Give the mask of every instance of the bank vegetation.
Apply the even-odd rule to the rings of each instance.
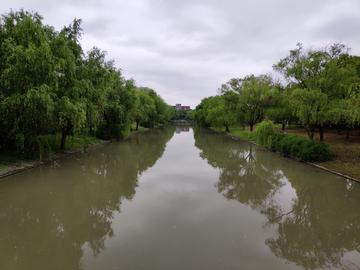
[[[106,59],[106,52],[95,46],[88,52],[84,52],[80,42],[83,31],[81,27],[82,19],[76,19],[70,24],[57,31],[53,26],[43,25],[43,17],[37,13],[21,10],[2,15],[0,25],[0,150],[5,159],[11,160],[14,156],[28,159],[37,158],[41,159],[52,154],[55,150],[64,150],[77,144],[85,145],[100,139],[108,140],[121,138],[132,130],[138,130],[140,125],[147,128],[167,122],[176,115],[175,109],[167,104],[153,89],[137,87],[134,79],[125,79],[122,75],[121,69],[117,68],[114,61]]]
[[[360,131],[360,57],[350,55],[350,49],[342,44],[337,44],[319,49],[306,49],[299,43],[295,49],[290,51],[289,55],[273,65],[273,69],[281,75],[281,79],[277,79],[265,74],[256,76],[252,74],[241,78],[232,78],[218,89],[218,95],[204,98],[194,111],[194,119],[199,126],[208,127],[218,127],[223,126],[226,132],[230,132],[231,125],[249,127],[250,133],[249,137],[258,141],[263,146],[303,160],[318,161],[325,161],[331,159],[330,147],[324,140],[324,131],[330,129],[339,131],[344,130],[346,134],[345,140],[349,140],[351,134],[356,136]],[[306,132],[308,139],[301,136],[286,134],[286,129],[290,129],[292,125],[301,125]],[[272,127],[273,123],[282,125],[282,131],[278,132]],[[260,123],[258,131],[253,134],[253,127]],[[320,133],[317,141],[314,136],[315,132]]]

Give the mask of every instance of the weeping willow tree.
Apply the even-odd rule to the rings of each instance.
[[[274,130],[274,125],[270,120],[266,118],[265,120],[260,123],[257,127],[256,131],[254,132],[255,138],[256,138],[259,145],[263,147],[268,146],[269,144],[269,139],[275,135],[276,133],[275,128]]]

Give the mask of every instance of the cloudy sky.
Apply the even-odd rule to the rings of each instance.
[[[109,1],[88,0],[14,0],[0,2],[1,14],[20,9],[37,12],[44,17],[44,23],[53,26],[58,30],[72,22],[74,18],[82,18],[84,33],[81,43],[86,52],[96,46],[108,52],[108,59],[114,59],[117,67],[122,69],[125,78],[134,78],[138,86],[151,87],[169,104],[180,103],[194,108],[205,97],[217,94],[217,89],[231,78],[239,78],[252,74],[273,73],[271,66],[284,57],[301,41],[305,48],[311,46],[319,48],[339,41],[352,48],[351,54],[360,56],[360,0],[254,0],[250,1],[232,0],[217,1],[213,0],[128,0]]]

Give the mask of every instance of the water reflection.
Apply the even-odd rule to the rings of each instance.
[[[246,143],[242,143],[216,133],[195,129],[194,136],[196,141],[195,145],[201,150],[200,156],[212,166],[221,170],[218,181],[215,185],[219,193],[230,200],[235,200],[251,207],[267,217],[268,221],[264,225],[264,229],[271,227],[277,228],[277,236],[266,239],[265,243],[274,255],[307,269],[328,268],[335,267],[339,269],[360,269],[360,265],[357,265],[344,255],[350,251],[360,252],[360,185],[323,172],[309,166],[288,159],[274,158],[273,153],[256,147]],[[278,199],[287,179],[295,190],[296,196],[292,201],[290,206]]]
[[[116,144],[110,144],[86,154],[75,156],[10,177],[0,183],[0,269],[112,269],[116,268],[149,269],[278,269],[320,268],[359,269],[353,256],[359,256],[360,230],[360,185],[323,172],[307,165],[277,156],[271,152],[213,133],[206,129],[194,129],[195,145],[191,132],[176,133],[176,126],[155,130]]]
[[[120,212],[123,199],[131,200],[135,195],[135,190],[138,185],[138,177],[143,172],[154,165],[164,152],[166,144],[174,134],[175,128],[170,127],[142,134],[119,143],[113,143],[92,151],[84,155],[78,155],[52,163],[26,172],[26,177],[21,173],[5,179],[0,184],[0,269],[85,269],[81,260],[85,244],[91,248],[95,257],[105,248],[104,239],[113,237],[112,220],[115,212]]]
[[[211,134],[207,134],[195,129],[194,135],[196,142],[196,146],[202,151],[199,155],[215,168],[221,168],[219,180],[216,184],[219,193],[223,194],[227,199],[236,200],[243,204],[250,205],[253,209],[257,209],[262,212],[265,211],[269,204],[272,204],[274,196],[284,184],[281,180],[282,174],[276,164],[273,164],[271,159],[264,158],[262,155],[258,155],[253,145],[246,143],[239,143],[230,138],[215,133]]]
[[[291,211],[286,215],[278,211],[269,217],[269,222],[278,225],[278,237],[266,239],[266,243],[275,255],[284,259],[295,263],[309,269],[335,267],[338,269],[360,269],[360,265],[353,264],[351,260],[344,258],[344,253],[352,251],[360,252],[360,214],[359,210],[360,200],[360,185],[356,183],[330,177],[313,181],[314,173],[310,173],[305,170],[300,171],[295,176],[290,166],[281,168],[293,187],[296,189],[297,198],[294,199]]]
[[[190,132],[190,128],[188,127],[176,127],[176,133],[179,134],[182,132]]]

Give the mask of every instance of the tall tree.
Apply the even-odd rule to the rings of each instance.
[[[56,87],[58,79],[56,72],[58,64],[49,42],[57,33],[50,27],[42,25],[43,18],[37,13],[32,13],[21,10],[18,12],[12,11],[8,14],[2,16],[0,27],[0,37],[1,41],[0,54],[0,95],[2,96],[0,102],[0,108],[1,128],[6,130],[2,134],[2,142],[8,148],[16,145],[17,151],[31,158],[35,152],[43,152],[44,148],[50,149],[44,135],[52,132],[53,121],[53,113],[55,104],[53,90]]]
[[[313,138],[316,127],[319,128],[320,140],[323,140],[323,130],[324,126],[329,119],[329,112],[333,105],[333,101],[338,100],[341,95],[342,88],[340,86],[343,79],[339,72],[337,65],[337,60],[342,54],[346,53],[347,49],[344,45],[338,44],[318,50],[309,49],[304,51],[302,44],[298,42],[296,50],[290,50],[290,55],[285,58],[280,60],[276,65],[273,65],[274,70],[282,74],[289,83],[292,89],[290,98],[296,114],[297,115],[307,131],[309,138]]]
[[[250,75],[240,79],[233,78],[225,84],[222,85],[221,90],[223,93],[231,91],[238,93],[239,97],[238,110],[243,113],[244,120],[250,127],[250,131],[253,132],[253,126],[264,117],[266,111],[271,105],[274,99],[275,95],[275,84],[269,76],[265,75],[253,76],[255,75]]]
[[[207,120],[213,124],[218,126],[221,125],[225,126],[226,132],[230,132],[229,126],[235,124],[237,117],[237,107],[239,98],[237,94],[233,92],[225,92],[223,95],[214,97],[211,101],[211,107],[207,116]]]
[[[77,73],[81,65],[83,53],[80,43],[80,39],[82,31],[80,26],[81,20],[74,19],[73,23],[68,26],[63,28],[50,42],[53,43],[54,53],[56,56],[60,65],[56,71],[58,82],[55,91],[57,96],[56,117],[62,135],[60,147],[61,149],[65,150],[66,139],[71,130],[74,133],[78,132],[86,123],[86,104],[85,93],[87,89],[86,84],[80,81],[77,75]]]
[[[154,100],[151,98],[147,89],[140,88],[136,93],[137,100],[134,115],[134,120],[136,123],[136,131],[138,131],[139,123],[141,122],[145,122],[149,121],[150,117],[156,113],[156,107],[154,103]]]
[[[202,99],[200,104],[196,106],[196,108],[194,114],[194,119],[197,124],[201,127],[208,127],[211,125],[211,121],[207,118],[209,111],[211,108],[211,101],[216,97],[211,96],[203,99]]]

